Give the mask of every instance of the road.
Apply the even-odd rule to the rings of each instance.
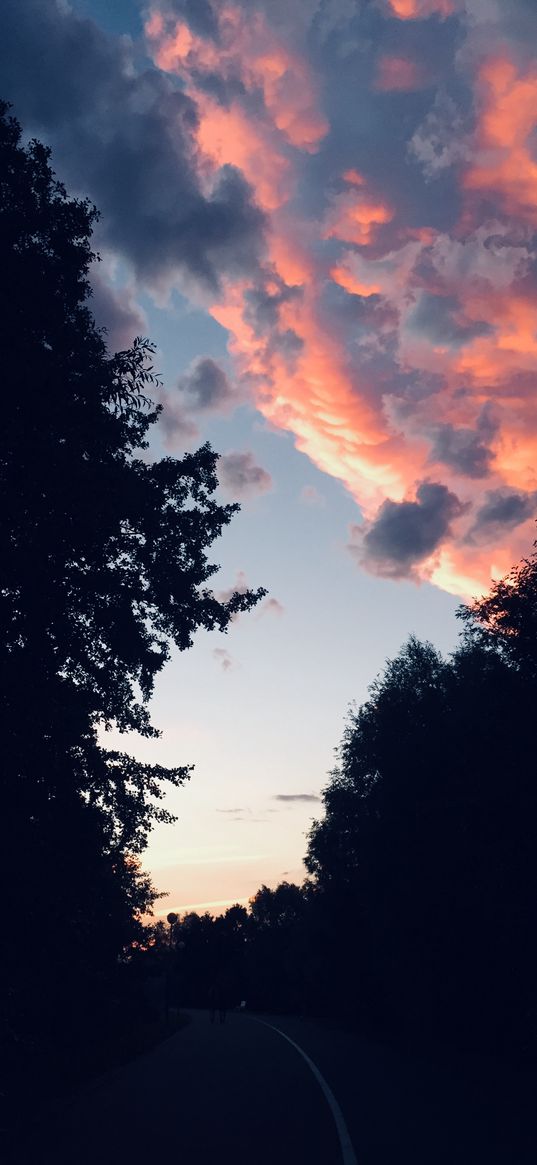
[[[186,1165],[360,1165],[536,1165],[537,1125],[535,1114],[535,1076],[513,1073],[489,1063],[433,1064],[360,1040],[333,1025],[304,1020],[264,1017],[265,1023],[247,1015],[232,1014],[225,1025],[211,1025],[205,1012],[189,1012],[189,1024],[144,1056],[100,1079],[63,1110],[31,1158],[41,1165],[112,1165],[163,1162]],[[331,1093],[341,1116],[339,1130],[323,1087]],[[321,1081],[290,1040],[299,1046],[321,1074]]]

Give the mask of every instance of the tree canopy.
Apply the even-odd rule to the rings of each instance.
[[[482,599],[459,611],[465,627],[459,646],[449,659],[443,659],[433,647],[411,638],[371,687],[368,701],[350,714],[338,755],[338,765],[324,792],[325,814],[311,829],[306,862],[330,916],[335,935],[335,961],[349,991],[354,980],[356,1005],[383,1024],[458,1038],[476,1046],[533,1047],[537,1038],[535,981],[537,952],[532,919],[537,870],[535,850],[537,811],[532,709],[535,699],[535,606],[537,558],[534,554]]]
[[[142,807],[157,793],[164,771],[141,769],[116,753],[88,766],[86,751],[98,723],[153,734],[147,708],[155,676],[169,657],[170,643],[188,649],[198,628],[225,630],[233,614],[249,609],[263,592],[237,593],[221,603],[207,584],[218,567],[207,559],[207,551],[239,507],[215,501],[217,456],[208,445],[178,460],[170,457],[155,462],[145,458],[148,432],[160,413],[148,395],[154,380],[151,343],[139,338],[130,351],[110,354],[90,312],[91,231],[97,212],[87,201],[69,198],[51,171],[48,150],[36,141],[22,147],[20,128],[4,106],[0,120],[0,315],[4,338],[4,390],[0,464],[3,504],[0,520],[0,555],[4,566],[0,599],[1,661],[5,684],[5,730],[12,741],[10,769],[32,766],[32,740],[22,741],[19,722],[30,705],[40,749],[60,728],[65,747],[73,749],[70,777],[91,800],[101,796],[103,807],[128,834],[129,845],[141,843]],[[187,772],[182,768],[169,773],[171,781],[183,780]],[[48,767],[47,784],[53,785],[55,768]]]
[[[147,441],[160,412],[150,396],[156,380],[151,342],[139,337],[128,351],[111,353],[91,314],[90,267],[97,259],[90,240],[98,211],[85,199],[70,197],[51,169],[49,149],[35,140],[23,145],[21,128],[4,103],[0,107],[0,319],[2,362],[2,425],[0,431],[0,562],[0,670],[2,686],[0,717],[3,751],[2,806],[6,837],[3,853],[9,912],[25,911],[29,943],[19,937],[6,963],[7,993],[14,1005],[15,1028],[28,1004],[29,980],[25,967],[66,989],[65,963],[79,968],[115,957],[136,933],[140,912],[149,907],[155,893],[131,858],[144,847],[153,819],[172,820],[160,803],[165,779],[178,786],[190,775],[188,764],[166,770],[101,747],[97,731],[110,726],[155,736],[147,708],[156,675],[169,657],[171,644],[187,650],[197,629],[225,631],[235,613],[249,610],[265,591],[242,591],[221,602],[209,585],[218,568],[207,555],[239,507],[216,499],[218,455],[207,445],[180,458],[152,458]],[[55,919],[62,937],[51,942],[50,920]]]

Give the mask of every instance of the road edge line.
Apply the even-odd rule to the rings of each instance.
[[[329,1106],[335,1123],[342,1155],[343,1165],[358,1165],[351,1139],[342,1111],[332,1091],[314,1062],[300,1046],[284,1032],[275,1026],[250,1014],[249,1018],[275,1031],[292,1045],[305,1061],[312,1072],[321,1088]]]

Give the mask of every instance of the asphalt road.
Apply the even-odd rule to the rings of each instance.
[[[487,1062],[434,1063],[359,1040],[334,1025],[266,1016],[266,1024],[246,1015],[232,1014],[225,1025],[211,1025],[205,1012],[190,1012],[188,1025],[143,1057],[99,1080],[59,1113],[31,1158],[41,1165],[132,1165],[171,1162],[191,1165],[344,1165],[345,1159],[334,1115],[319,1079],[289,1039],[299,1045],[314,1064],[339,1108],[352,1145],[346,1144],[346,1164],[366,1165],[535,1165],[537,1158],[536,1078]],[[267,1023],[281,1029],[287,1040]]]

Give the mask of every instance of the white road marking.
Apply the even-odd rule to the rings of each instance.
[[[281,1036],[290,1043],[306,1062],[319,1084],[330,1107],[336,1127],[341,1149],[343,1165],[358,1165],[347,1126],[340,1107],[329,1086],[315,1064],[302,1048],[284,1032],[272,1024],[253,1016],[247,1017],[266,1026],[277,1032]]]

